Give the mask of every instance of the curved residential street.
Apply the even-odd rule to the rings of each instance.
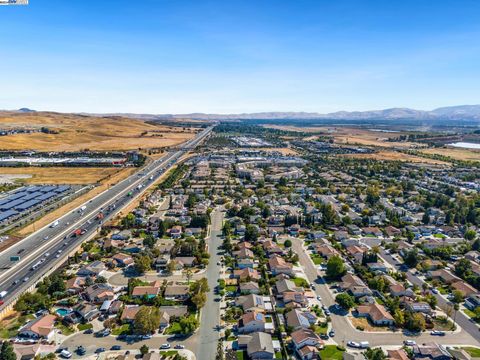
[[[405,340],[412,339],[419,343],[423,343],[437,341],[444,345],[473,345],[478,346],[479,342],[463,329],[455,332],[449,332],[444,336],[440,337],[436,336],[432,336],[428,333],[423,333],[418,336],[408,336],[401,332],[396,333],[388,332],[370,332],[360,331],[354,328],[349,320],[343,315],[335,313],[332,307],[331,312],[332,326],[336,333],[334,339],[338,344],[345,345],[349,341],[368,341],[371,346],[380,346],[399,345]],[[316,286],[315,293],[321,296],[323,304],[329,308],[336,303],[333,294],[325,283],[322,278],[317,277],[318,272],[316,267],[303,246],[303,240],[296,238],[291,238],[294,252],[298,254],[300,263],[309,281]]]

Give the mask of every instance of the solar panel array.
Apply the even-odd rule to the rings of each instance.
[[[62,193],[70,189],[70,186],[66,185],[62,185],[58,186],[54,185],[43,186],[39,185],[34,185],[23,188],[15,192],[0,200],[0,222],[8,219],[45,201],[60,195]]]

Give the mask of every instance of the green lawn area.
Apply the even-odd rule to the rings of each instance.
[[[129,324],[124,324],[112,330],[112,335],[116,335],[127,334],[129,333],[131,329]]]
[[[0,323],[0,338],[6,339],[17,336],[18,330],[21,326],[22,326],[28,321],[33,319],[35,317],[32,315],[22,315],[24,316],[19,316],[11,320],[5,320]]]
[[[176,355],[178,351],[174,350],[169,350],[167,351],[160,351],[160,354],[162,354],[162,356],[171,357]]]
[[[301,287],[308,288],[309,286],[308,282],[307,280],[303,278],[297,277],[298,278],[294,278],[293,281],[297,287]]]
[[[342,360],[343,358],[343,351],[338,349],[336,345],[326,345],[320,352],[320,356],[322,360]]]
[[[476,316],[474,312],[466,308],[462,310],[464,311],[463,312],[468,316],[474,320],[474,321],[478,323],[480,322],[479,319],[476,319]]]
[[[311,254],[310,256],[312,260],[315,265],[319,265],[323,263],[324,261],[324,259],[320,256],[315,254]]]
[[[275,359],[283,359],[282,354],[281,352],[276,352],[275,355]]]
[[[442,234],[434,234],[433,237],[441,239],[445,238],[446,236]]]
[[[439,292],[443,295],[447,295],[449,293],[447,289],[446,290],[443,286],[439,286],[441,287],[438,287]]]
[[[230,285],[226,286],[225,290],[228,292],[236,292],[237,290],[237,286],[233,285]]]
[[[480,357],[480,348],[468,347],[462,347],[461,349],[465,350],[470,355],[475,358],[478,357]]]
[[[75,333],[75,329],[72,327],[68,327],[61,323],[58,323],[56,326],[61,332],[63,335],[67,336],[72,334]]]
[[[242,360],[246,359],[244,352],[245,351],[240,350],[239,349],[236,353],[237,360]]]
[[[86,323],[88,324],[79,324],[77,327],[78,330],[81,331],[82,331],[93,328],[93,325],[90,323]]]
[[[328,325],[326,324],[325,326],[313,325],[314,331],[317,334],[326,334],[328,329]]]
[[[433,321],[434,325],[434,329],[437,330],[443,331],[447,331],[451,330],[453,325],[452,321],[445,319],[434,319]]]
[[[164,333],[168,335],[169,334],[175,334],[179,332],[180,332],[181,328],[180,324],[177,322],[172,322],[169,327],[166,329]]]

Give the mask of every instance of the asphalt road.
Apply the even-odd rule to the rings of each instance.
[[[220,276],[221,266],[217,265],[221,258],[218,252],[223,240],[221,239],[224,214],[218,206],[211,214],[211,231],[207,241],[209,248],[210,258],[205,275],[207,277],[210,291],[207,295],[207,301],[201,312],[200,327],[198,334],[198,340],[196,345],[196,349],[192,349],[198,359],[215,359],[217,345],[220,334],[220,302],[215,301],[215,298],[220,297],[214,294],[214,289],[218,284],[218,280]]]
[[[345,346],[348,341],[368,341],[371,347],[376,346],[401,345],[404,340],[410,339],[414,340],[418,343],[423,343],[435,341],[445,345],[478,345],[478,342],[467,332],[463,330],[453,333],[448,333],[443,337],[433,336],[428,333],[423,333],[417,336],[411,336],[399,331],[395,333],[391,332],[366,332],[355,329],[344,314],[336,312],[332,305],[335,305],[334,295],[322,278],[318,276],[318,271],[303,246],[303,240],[292,237],[293,249],[299,256],[299,261],[310,283],[315,284],[315,293],[321,296],[323,304],[329,308],[331,312],[332,327],[336,333],[333,339],[339,344]]]
[[[64,215],[58,219],[58,225],[54,227],[47,226],[39,230],[0,253],[0,291],[8,291],[4,299],[5,304],[0,307],[0,311],[4,307],[20,293],[27,289],[57,263],[65,261],[68,253],[82,242],[94,235],[101,225],[101,221],[95,219],[97,215],[101,210],[105,216],[104,221],[114,216],[123,208],[140,195],[164,173],[172,166],[189,150],[193,148],[209,134],[212,128],[208,128],[184,144],[176,151],[167,153],[165,156],[150,163],[131,176],[98,195],[87,203],[83,204],[73,211]],[[73,232],[78,229],[82,229],[83,235],[72,237]],[[17,262],[11,262],[11,256],[20,256],[21,260]]]

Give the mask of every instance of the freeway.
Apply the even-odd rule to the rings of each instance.
[[[79,244],[93,236],[101,226],[103,222],[113,217],[142,193],[181,158],[186,152],[196,147],[200,142],[206,138],[214,127],[209,127],[184,144],[177,150],[168,153],[161,158],[151,162],[134,174],[106,190],[70,213],[65,214],[50,225],[43,228],[23,239],[4,251],[0,253],[0,291],[8,291],[3,300],[4,304],[0,306],[0,312],[21,293],[33,285],[47,272],[59,263],[65,261],[70,251],[76,248]],[[15,262],[11,261],[12,256],[20,256],[20,261]],[[101,212],[105,215],[103,219],[98,219],[97,215]]]

